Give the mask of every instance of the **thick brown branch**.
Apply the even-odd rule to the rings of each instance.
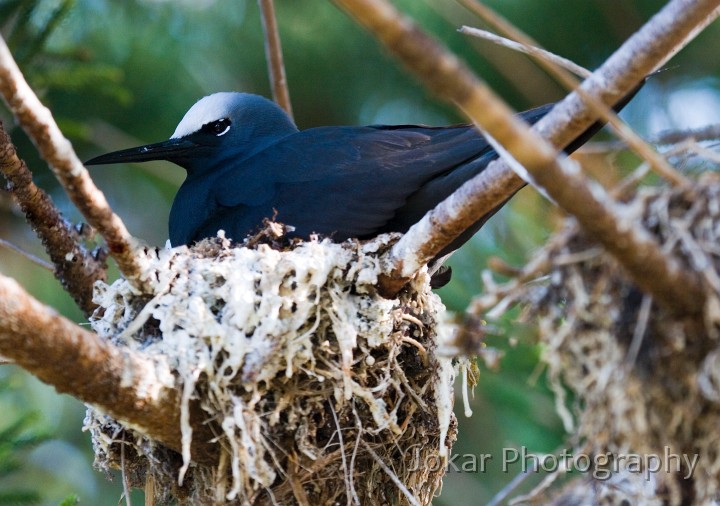
[[[133,240],[120,218],[112,212],[102,192],[94,185],[87,171],[75,153],[70,143],[63,135],[48,109],[44,107],[27,83],[12,56],[4,40],[0,36],[0,93],[23,128],[34,142],[42,156],[48,163],[74,203],[88,221],[104,238],[123,275],[137,286],[142,287],[140,276],[142,271],[132,245]]]
[[[151,361],[127,349],[119,349],[100,339],[97,335],[81,328],[31,297],[14,280],[0,275],[0,354],[10,359],[62,393],[67,393],[93,406],[177,451],[181,452],[180,411],[180,392],[174,385],[166,385],[158,375],[158,368]],[[212,429],[191,405],[191,423],[193,427],[192,459],[200,462],[215,463],[219,454],[218,444],[209,442],[214,438]]]
[[[92,301],[92,293],[95,280],[106,280],[106,267],[102,251],[92,254],[83,247],[76,229],[64,219],[48,195],[34,184],[32,176],[25,162],[18,158],[16,150],[2,124],[0,122],[0,171],[8,182],[7,187],[19,205],[29,223],[42,242],[54,266],[54,274],[85,314],[89,315],[95,307]]]
[[[623,218],[623,209],[612,201],[599,186],[589,182],[569,160],[556,158],[555,149],[534,131],[513,116],[511,110],[455,57],[402,16],[385,0],[335,0],[379,39],[434,91],[457,104],[479,127],[494,139],[557,201],[559,205],[569,212],[625,266],[637,284],[670,308],[690,313],[700,310],[704,300],[702,286],[697,276],[683,270],[675,259],[667,258],[658,245],[645,230]],[[627,44],[621,57],[616,55],[583,85],[584,91],[599,97],[607,104],[613,104],[635,87],[656,64],[665,62],[671,53],[687,41],[717,8],[716,3],[705,0],[674,0]],[[405,279],[433,257],[471,223],[483,215],[470,215],[467,210],[473,200],[486,200],[485,186],[478,190],[465,185],[412,228],[393,248],[388,256],[394,278]],[[594,120],[581,100],[573,94],[563,102],[573,102],[572,115],[566,106],[552,111],[538,128],[557,145],[566,145]],[[628,54],[639,55],[646,62],[630,64]],[[396,288],[399,282],[385,283],[386,293]],[[677,286],[684,286],[683,294],[677,294]],[[620,60],[624,62],[624,68],[615,67]]]
[[[291,119],[293,116],[283,58],[281,43],[275,13],[274,3],[273,0],[258,0],[261,13],[262,23],[265,36],[265,50],[273,96],[274,101],[287,112]]]

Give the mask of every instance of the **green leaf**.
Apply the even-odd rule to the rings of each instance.
[[[78,505],[80,501],[78,496],[75,494],[71,494],[63,499],[59,504],[58,506],[73,506]]]

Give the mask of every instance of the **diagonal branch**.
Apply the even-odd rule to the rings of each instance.
[[[276,19],[274,4],[273,0],[258,0],[261,12],[262,24],[265,37],[265,50],[273,96],[274,101],[292,118],[293,116],[284,64],[280,37]]]
[[[697,276],[682,269],[676,259],[668,258],[646,230],[624,219],[622,206],[613,202],[600,187],[583,176],[576,165],[564,158],[557,159],[555,150],[538,132],[558,146],[567,145],[593,122],[592,114],[577,94],[572,94],[541,121],[537,133],[514,117],[511,110],[461,62],[399,13],[386,0],[334,0],[369,30],[439,95],[453,102],[494,140],[495,147],[525,168],[537,184],[545,189],[561,207],[570,213],[625,266],[636,283],[671,309],[693,314],[702,308],[704,297],[702,286]],[[630,91],[656,66],[662,64],[717,14],[717,2],[708,0],[673,0],[634,36],[589,79],[583,84],[583,91],[609,104],[614,104]],[[461,188],[423,218],[391,250],[387,259],[392,270],[391,277],[380,284],[385,293],[391,293],[470,225],[499,205],[523,185],[520,181],[507,192],[498,191],[496,180],[481,178],[484,173]],[[492,190],[490,197],[498,200],[488,207],[486,189]],[[506,174],[501,177],[506,183],[514,180]],[[681,295],[676,292],[677,285],[685,288]]]
[[[145,282],[140,279],[142,270],[134,251],[133,239],[120,219],[109,206],[104,195],[93,183],[87,171],[75,153],[70,143],[63,135],[48,109],[44,107],[27,83],[12,56],[4,40],[0,36],[0,93],[23,128],[36,145],[40,153],[50,166],[73,202],[87,220],[104,238],[112,255],[124,276],[138,287],[142,287]]]
[[[512,39],[503,37],[491,32],[481,29],[467,26],[463,26],[459,29],[459,33],[466,34],[492,42],[496,44],[530,56],[547,70],[562,68],[579,77],[586,78],[593,74],[590,71],[570,60],[550,52],[542,48],[528,37],[518,37],[521,32],[503,19],[507,25],[503,24],[500,30],[507,37],[512,37]],[[474,0],[457,0],[467,7],[480,8],[479,14],[486,11],[492,12],[488,7]],[[489,23],[486,16],[482,18]]]
[[[82,246],[78,232],[72,225],[64,219],[48,195],[34,184],[31,173],[24,161],[18,158],[16,150],[2,124],[0,122],[0,171],[8,182],[7,188],[11,192],[36,234],[41,240],[54,266],[53,272],[65,289],[70,294],[86,316],[92,312],[96,305],[91,301],[94,281],[106,279],[106,268],[104,254],[100,251],[93,253],[89,252]]]
[[[168,382],[166,372],[147,358],[130,350],[117,348],[102,340],[94,333],[84,330],[33,298],[11,278],[0,275],[0,355],[10,359],[62,393],[68,393],[82,401],[92,405],[176,451],[181,453],[180,410],[180,392],[172,380]],[[219,449],[216,443],[211,443],[214,437],[212,429],[191,405],[191,423],[193,427],[192,460],[214,464],[218,460]]]
[[[464,6],[498,29],[520,42],[519,46],[534,55],[537,63],[569,90],[574,90],[579,93],[591,113],[609,124],[620,137],[624,139],[628,146],[649,163],[653,170],[671,184],[690,188],[692,183],[671,167],[667,160],[663,157],[637,134],[618,118],[617,114],[606,105],[592,96],[585,93],[577,79],[563,68],[542,57],[542,50],[536,48],[537,43],[486,6],[475,0],[458,0]],[[472,35],[476,35],[480,33],[468,27],[462,27],[460,31]],[[589,75],[577,74],[587,78]]]

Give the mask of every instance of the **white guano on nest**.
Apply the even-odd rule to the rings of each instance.
[[[95,302],[99,305],[91,327],[103,338],[146,354],[157,364],[158,376],[182,391],[183,457],[172,470],[155,444],[90,407],[86,424],[93,436],[97,467],[123,467],[132,484],[139,487],[152,475],[159,500],[183,495],[205,503],[235,502],[245,504],[288,500],[317,502],[353,500],[428,504],[441,483],[443,470],[422,468],[428,458],[444,458],[455,436],[452,394],[454,371],[449,359],[438,358],[433,351],[451,328],[441,324],[445,307],[430,290],[428,273],[422,271],[394,301],[381,298],[373,288],[381,271],[379,256],[395,240],[390,234],[365,243],[311,240],[278,250],[262,244],[255,249],[233,246],[221,236],[192,247],[147,251],[147,272],[155,281],[153,294],[138,294],[126,280],[96,286]],[[224,454],[218,467],[209,470],[192,462],[188,403],[195,399],[221,430],[218,440]],[[123,444],[134,449],[118,452],[118,436],[124,428]]]

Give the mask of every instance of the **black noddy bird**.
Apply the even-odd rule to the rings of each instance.
[[[87,161],[87,165],[167,160],[184,168],[188,173],[173,202],[169,220],[169,233],[172,246],[188,245],[224,230],[227,237],[239,241],[260,230],[266,217],[294,227],[293,236],[305,238],[314,233],[340,241],[350,238],[366,239],[385,232],[404,232],[465,182],[485,169],[498,155],[473,125],[434,127],[411,125],[333,126],[300,130],[280,107],[263,97],[247,93],[223,92],[204,97],[189,109],[169,140],[105,154]],[[446,256],[467,241],[502,206],[498,206],[475,223],[436,257]],[[603,126],[598,121],[564,149],[569,154],[581,146]],[[527,123],[534,124],[552,108],[550,104],[519,114]],[[616,106],[617,111],[633,97],[635,90]]]

